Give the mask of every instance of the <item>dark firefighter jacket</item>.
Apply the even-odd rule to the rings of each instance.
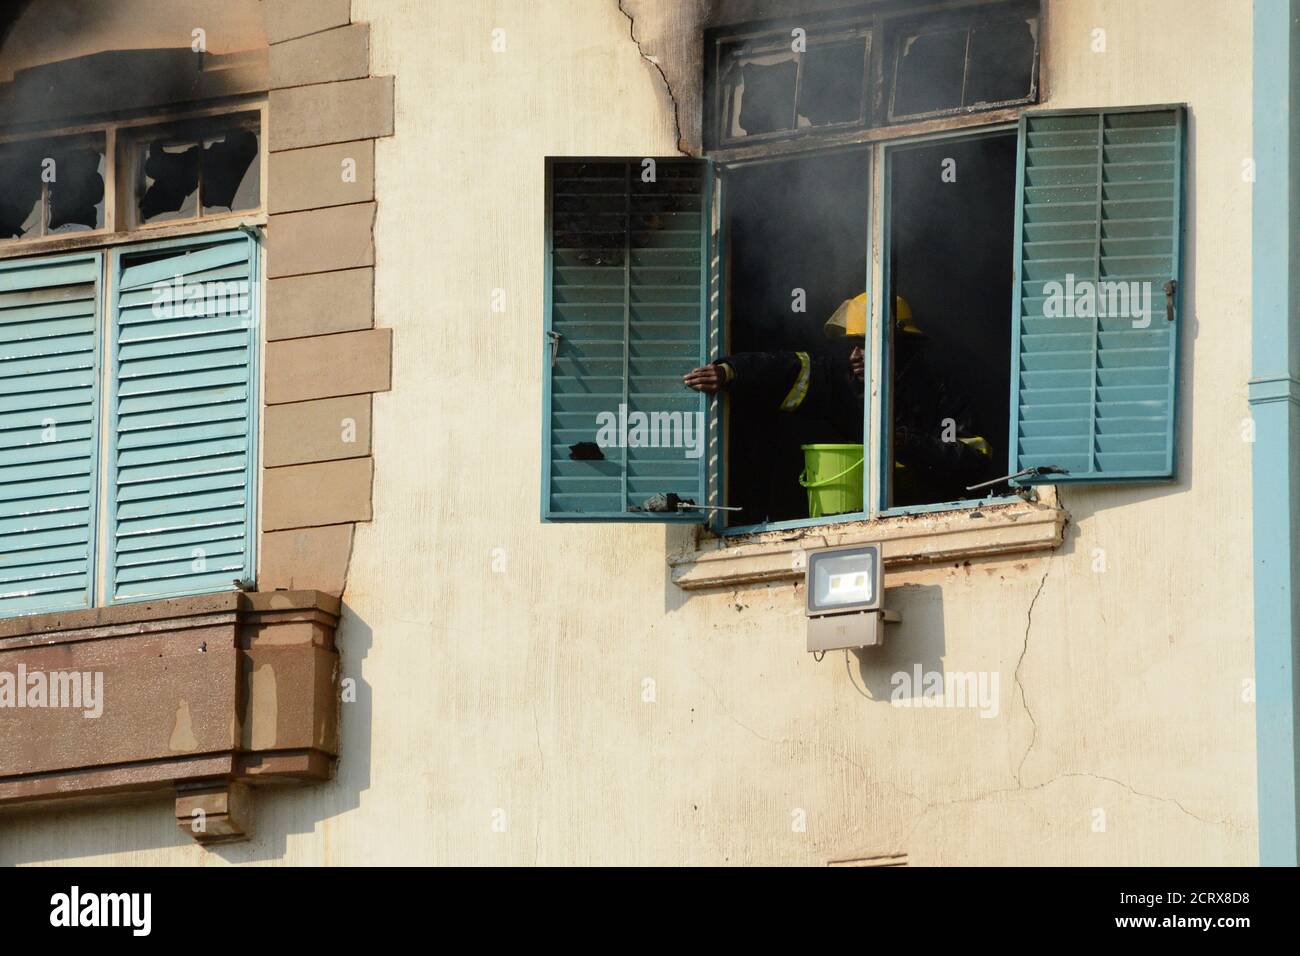
[[[965,497],[964,486],[993,477],[990,458],[961,440],[944,441],[945,419],[953,419],[956,440],[977,435],[966,399],[930,368],[926,351],[917,351],[897,368],[891,398],[895,425],[894,455],[906,474],[896,473],[896,480],[906,483],[918,500],[943,501]],[[719,359],[716,364],[730,366],[733,373],[725,387],[742,401],[756,402],[763,407],[822,418],[834,424],[846,437],[863,435],[864,386],[852,373],[847,354],[822,355],[783,351],[739,353]]]

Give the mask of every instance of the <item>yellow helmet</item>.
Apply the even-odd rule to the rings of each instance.
[[[823,333],[829,338],[850,336],[863,337],[866,333],[867,322],[866,317],[868,301],[867,294],[863,293],[852,299],[845,300],[825,324]],[[920,329],[913,324],[910,306],[903,297],[895,297],[895,319],[900,330],[915,334],[922,334]]]
[[[900,296],[895,299],[895,326],[897,331],[906,334],[917,336],[925,336],[923,330],[913,322],[913,314],[907,301]]]
[[[867,294],[863,293],[842,303],[824,325],[824,334],[829,338],[835,338],[849,336],[864,337],[866,332],[866,320]]]

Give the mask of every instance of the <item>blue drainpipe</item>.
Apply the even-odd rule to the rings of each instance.
[[[1253,107],[1255,180],[1253,201],[1252,362],[1249,401],[1255,425],[1252,465],[1257,766],[1259,814],[1259,858],[1262,865],[1296,866],[1299,859],[1297,839],[1297,629],[1300,619],[1300,403],[1300,263],[1300,0],[1256,0],[1254,7]]]

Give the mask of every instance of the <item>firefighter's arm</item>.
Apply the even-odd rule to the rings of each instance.
[[[805,353],[781,352],[751,352],[725,356],[710,365],[688,371],[683,380],[687,387],[712,395],[723,389],[752,400],[782,408],[789,406],[791,394],[797,392],[801,378],[806,392],[810,361]]]
[[[684,376],[683,380],[686,387],[708,394],[715,394],[731,382],[735,375],[734,368],[723,360],[705,366],[693,369]]]

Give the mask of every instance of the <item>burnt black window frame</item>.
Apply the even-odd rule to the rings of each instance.
[[[914,2],[897,1],[713,27],[704,31],[702,135],[704,154],[723,163],[734,154],[761,155],[767,148],[804,149],[843,145],[906,134],[906,127],[1012,109],[1028,108],[1042,101],[1042,45],[1045,14],[1043,0],[935,0],[918,11]],[[789,50],[795,28],[806,30],[808,49],[858,34],[867,37],[867,62],[864,70],[863,115],[859,121],[827,124],[734,137],[725,136],[721,124],[729,117],[725,76],[727,49],[743,44],[774,51]],[[902,41],[911,34],[949,31],[957,27],[1013,21],[1021,19],[1033,20],[1035,44],[1030,94],[1024,98],[953,108],[929,114],[892,118],[898,57]]]
[[[889,147],[956,137],[974,136],[1013,129],[1021,113],[1043,104],[1043,41],[1047,12],[1044,0],[934,0],[919,11],[899,0],[887,6],[879,4],[803,16],[749,22],[704,30],[703,157],[712,161],[715,190],[712,214],[713,254],[724,263],[712,280],[720,306],[710,313],[708,331],[712,358],[726,351],[730,340],[728,270],[722,250],[728,245],[719,202],[728,172],[742,166],[868,147],[870,220],[867,224],[869,256],[878,254],[886,245],[883,186]],[[867,115],[861,126],[822,126],[748,136],[719,145],[718,38],[767,36],[788,44],[794,27],[803,27],[814,41],[813,26],[855,24],[872,32],[869,62],[865,72]],[[956,108],[942,116],[887,122],[894,89],[885,87],[884,76],[896,70],[891,54],[896,37],[927,28],[940,31],[954,22],[994,23],[1020,19],[1020,12],[1035,21],[1031,96],[972,109]],[[871,470],[891,454],[892,427],[884,428],[877,419],[887,404],[870,396],[872,387],[881,387],[883,348],[879,341],[870,340],[865,442],[867,483],[862,513],[813,519],[763,522],[755,525],[728,526],[726,512],[718,512],[705,526],[715,538],[747,540],[759,534],[932,512],[955,512],[1018,500],[1016,494],[926,506],[891,507],[887,502],[887,487]],[[721,402],[710,411],[710,430],[717,435],[719,466],[709,477],[711,492],[727,503],[730,436]],[[867,286],[873,288],[877,267],[868,262]],[[881,286],[887,293],[890,278],[885,274]],[[873,335],[873,319],[869,318],[868,335]]]
[[[1039,100],[1042,33],[1041,7],[1033,0],[1006,0],[995,6],[981,6],[947,12],[935,11],[927,15],[907,15],[895,17],[885,26],[884,47],[887,60],[887,100],[882,109],[882,126],[898,126],[1035,104]],[[910,38],[964,31],[966,35],[963,74],[963,102],[956,106],[919,113],[896,114],[895,109],[904,43]],[[978,28],[1029,20],[1034,41],[1034,49],[1030,77],[1030,89],[1024,97],[965,104],[965,89],[970,76],[972,35]]]
[[[877,36],[873,18],[822,15],[746,24],[737,28],[717,29],[706,32],[705,88],[706,92],[705,146],[720,149],[751,146],[768,142],[781,142],[817,134],[839,133],[868,128],[875,108],[872,101],[873,67],[876,58]],[[860,113],[856,120],[801,127],[797,126],[799,102],[798,98],[804,71],[804,54],[798,54],[791,128],[733,137],[723,131],[720,124],[733,114],[726,100],[729,89],[723,81],[724,47],[745,47],[744,53],[751,55],[782,54],[792,51],[795,28],[807,30],[807,50],[854,41],[864,42],[863,83]]]

